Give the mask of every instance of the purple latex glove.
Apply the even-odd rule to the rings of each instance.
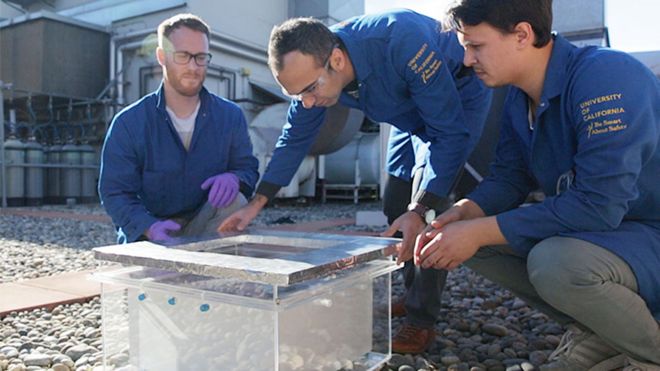
[[[169,241],[173,239],[173,237],[169,235],[169,232],[181,230],[181,225],[171,220],[165,220],[163,221],[158,221],[151,225],[147,231],[146,235],[149,240],[154,241]]]
[[[233,202],[239,191],[239,179],[234,173],[223,173],[206,179],[200,187],[205,190],[210,188],[208,196],[208,201],[214,208],[224,207],[228,206],[232,202]]]

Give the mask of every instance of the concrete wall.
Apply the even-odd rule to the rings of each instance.
[[[90,94],[97,95],[105,87],[92,84],[83,87],[72,79],[47,82],[53,76],[34,74],[55,59],[70,63],[80,69],[79,75],[87,79],[95,78],[106,83],[113,82],[107,96],[117,98],[120,104],[127,105],[156,88],[162,79],[162,72],[155,59],[156,29],[161,21],[177,13],[187,12],[200,15],[212,28],[211,46],[212,60],[205,86],[211,91],[227,98],[239,101],[249,121],[267,105],[281,100],[281,93],[267,66],[267,45],[270,32],[274,26],[293,16],[315,16],[331,24],[364,12],[363,0],[245,0],[241,1],[225,0],[218,1],[204,0],[52,0],[48,2],[36,1],[27,8],[33,15],[48,10],[59,17],[92,24],[109,33],[110,41],[93,39],[83,40],[70,36],[53,38],[40,49],[30,50],[30,56],[19,55],[15,51],[16,45],[28,45],[44,38],[44,33],[69,35],[62,30],[34,30],[21,34],[17,42],[2,41],[3,55],[17,55],[21,63],[10,63],[0,60],[0,73],[18,75],[26,82],[21,88],[46,92],[79,96]],[[9,18],[21,16],[19,11],[0,3],[0,9]],[[89,63],[85,57],[93,51],[104,61]],[[73,59],[61,51],[79,50]]]
[[[0,29],[0,80],[13,83],[14,88],[36,92],[41,92],[80,97],[96,97],[103,89],[108,81],[109,47],[109,34],[102,31],[89,29],[43,17],[37,19],[19,23]]]
[[[609,46],[609,38],[605,23],[605,0],[585,0],[581,1],[565,0],[553,0],[553,30],[556,31],[578,46],[594,45],[603,46]]]
[[[183,6],[113,22],[111,26],[118,48],[129,43],[138,44],[130,48],[125,47],[121,54],[123,73],[120,77],[125,83],[122,98],[122,103],[128,103],[137,99],[146,92],[156,87],[161,78],[160,68],[155,61],[153,40],[157,26],[163,19],[181,12],[188,12],[199,15],[212,27],[211,50],[213,57],[212,64],[205,84],[208,89],[222,96],[240,101],[249,120],[265,106],[247,100],[273,104],[275,97],[254,90],[253,84],[269,87],[273,91],[280,90],[266,64],[268,38],[273,27],[291,16],[315,16],[327,20],[343,19],[361,13],[364,7],[362,0],[355,0],[342,2],[326,0],[257,0],[213,2],[204,0],[190,0]],[[122,36],[141,32],[140,36],[132,38]]]
[[[19,11],[2,2],[0,2],[0,21],[10,18],[12,18],[17,16],[21,14]]]
[[[364,0],[289,0],[289,17],[305,17],[309,16],[318,18],[324,21],[327,25],[332,25],[350,17],[364,13]]]
[[[122,60],[122,76],[116,76],[125,82],[122,103],[129,103],[157,87],[162,75],[155,58],[155,48],[156,28],[161,21],[177,13],[186,12],[200,15],[210,25],[212,32],[210,51],[213,57],[205,86],[211,91],[229,99],[254,99],[249,82],[274,85],[272,76],[266,65],[268,37],[273,26],[287,18],[286,0],[268,2],[263,8],[263,13],[256,14],[248,9],[255,5],[232,1],[220,9],[207,1],[192,0],[186,6],[119,21],[113,23],[112,27],[116,42],[117,52],[117,58]],[[247,103],[242,103],[246,111],[258,111],[260,107]],[[136,37],[124,37],[136,33],[140,35]],[[130,44],[134,46],[125,47]]]
[[[253,84],[267,86],[272,92],[278,89],[266,64],[268,38],[272,27],[292,16],[315,16],[331,24],[364,12],[363,0],[340,1],[336,0],[256,0],[234,1],[184,0],[143,0],[139,2],[124,0],[53,0],[49,2],[36,1],[26,9],[31,12],[46,10],[81,21],[92,23],[105,28],[112,34],[112,45],[107,48],[116,52],[110,63],[110,73],[100,69],[98,74],[106,75],[106,81],[117,79],[121,85],[120,104],[130,103],[152,88],[160,78],[159,71],[154,55],[155,46],[153,42],[157,25],[164,19],[177,13],[186,12],[200,15],[212,27],[211,51],[214,56],[211,69],[218,75],[216,81],[211,75],[207,86],[219,94],[232,99],[255,99],[258,94],[253,91]],[[0,3],[0,8],[9,18],[20,15],[19,11]],[[66,49],[71,42],[61,38],[54,45]],[[34,54],[31,59],[36,62],[47,57]],[[245,103],[247,108],[257,110],[261,107]],[[2,71],[16,67],[4,65]],[[27,35],[21,39],[32,39],[33,35]],[[3,48],[15,47],[15,43]],[[26,79],[35,77],[26,75]],[[34,87],[36,83],[26,87]]]
[[[553,0],[553,29],[559,32],[567,32],[603,28],[605,24],[604,16],[605,0],[583,0],[579,1],[571,0]]]
[[[288,17],[288,0],[271,0],[265,1],[261,0],[227,1],[213,2],[205,0],[188,0],[188,7],[196,14],[200,15],[217,31],[243,41],[255,44],[266,49],[270,32],[274,25],[279,24]]]

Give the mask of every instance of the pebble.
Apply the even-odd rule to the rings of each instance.
[[[402,365],[406,365],[409,362],[407,358],[403,355],[394,353],[388,362],[388,366],[393,369],[398,370]]]
[[[449,366],[457,363],[461,361],[460,360],[457,356],[453,355],[449,355],[441,358],[441,361],[444,365]]]
[[[92,353],[96,351],[95,349],[85,344],[78,344],[68,349],[65,354],[69,357],[74,361],[78,361],[79,360],[84,356],[90,353]]]
[[[429,351],[416,356],[393,354],[384,370],[393,371],[427,370],[478,371],[530,370],[543,364],[560,339],[565,329],[507,291],[461,266],[450,273],[443,297],[443,305],[436,329],[438,336]],[[0,320],[0,370],[28,371],[50,367],[50,371],[101,371],[101,303],[98,298],[87,303],[57,306],[51,311],[39,309],[27,312],[11,313]],[[115,233],[110,223],[4,215],[0,217],[0,283],[17,281],[95,268],[99,263],[93,259],[91,248],[115,243]],[[355,205],[347,203],[293,205],[284,203],[267,207],[253,222],[254,227],[273,225],[275,221],[289,219],[295,223],[337,218],[352,218],[357,210],[379,210],[381,205],[375,201]],[[45,206],[38,209],[102,215],[106,214],[99,206],[77,205],[72,209],[56,206]],[[401,274],[394,273],[392,291],[394,296],[401,296],[405,291]],[[379,232],[382,228],[349,225],[334,228],[342,231]],[[111,361],[121,364],[127,361],[124,355],[118,353]],[[401,320],[394,320],[394,333]]]
[[[52,364],[51,369],[53,371],[70,371],[70,369],[69,367],[65,365],[60,363],[57,363],[53,365]]]
[[[489,357],[493,357],[500,353],[501,353],[502,349],[500,344],[495,343],[495,344],[490,345],[487,350],[487,354]]]
[[[508,331],[506,327],[496,324],[488,323],[484,325],[483,324],[482,329],[483,331],[489,334],[502,337],[507,335]]]
[[[557,347],[559,344],[561,340],[560,337],[552,335],[548,335],[545,339],[552,347]]]
[[[423,369],[427,369],[429,368],[429,364],[428,361],[421,357],[417,357],[415,361],[415,368],[418,370]]]
[[[518,298],[514,298],[514,300],[511,306],[511,309],[516,310],[520,309],[527,306],[527,304],[522,300]]]
[[[38,366],[42,367],[49,366],[51,363],[51,357],[47,355],[38,353],[27,354],[23,359],[23,363],[27,366]]]
[[[5,356],[5,357],[9,359],[18,357],[19,353],[17,348],[9,346],[2,349],[0,349],[0,350]]]
[[[538,351],[532,351],[529,355],[529,359],[532,364],[536,366],[538,366],[542,364],[547,360],[548,356],[547,352],[536,350]]]

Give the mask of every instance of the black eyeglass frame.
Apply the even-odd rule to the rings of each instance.
[[[186,51],[171,51],[170,53],[172,54],[174,63],[182,65],[185,65],[189,63],[191,59],[194,59],[196,65],[200,67],[205,67],[209,65],[212,58],[212,54],[208,53],[202,53],[204,52],[193,54]]]

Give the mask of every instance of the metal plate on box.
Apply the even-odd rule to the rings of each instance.
[[[398,239],[279,231],[254,230],[247,233],[165,247],[148,241],[102,247],[93,249],[96,259],[215,277],[230,278],[284,286],[328,275],[335,271],[352,267],[358,264],[393,254]]]

